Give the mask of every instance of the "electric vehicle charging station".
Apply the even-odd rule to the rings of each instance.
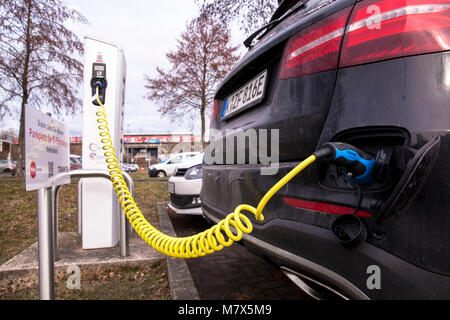
[[[123,50],[117,45],[85,37],[85,58],[83,108],[84,134],[83,147],[83,169],[69,171],[69,129],[65,124],[52,119],[38,111],[26,106],[25,123],[29,128],[25,137],[26,159],[26,191],[38,189],[37,199],[38,223],[38,247],[39,295],[41,300],[54,299],[54,264],[57,257],[58,194],[63,185],[70,183],[70,177],[80,178],[78,200],[79,226],[82,231],[83,249],[115,247],[119,242],[121,258],[129,255],[129,232],[130,226],[120,207],[110,180],[112,175],[108,172],[97,121],[98,101],[106,106],[107,117],[113,125],[109,132],[111,136],[108,140],[120,156],[122,156],[123,112],[126,66]],[[134,195],[134,185],[130,176],[124,172],[122,178],[131,197]]]
[[[98,105],[96,98],[96,86],[100,86],[99,95],[100,101],[105,104],[110,130],[111,140],[119,158],[122,159],[123,123],[123,111],[125,91],[126,71],[126,63],[123,50],[119,45],[110,43],[89,37],[85,37],[84,42],[85,51],[83,93],[83,125],[82,162],[83,169],[95,169],[106,170],[107,166],[98,129],[97,117]],[[100,178],[92,178],[90,179],[81,179],[79,187],[80,193],[79,202],[79,226],[82,236],[82,249],[89,249],[115,247],[118,243],[119,237],[119,222],[121,209],[111,181]]]

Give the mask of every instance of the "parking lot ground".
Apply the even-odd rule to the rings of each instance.
[[[58,258],[55,262],[55,298],[68,300],[79,299],[166,299],[170,297],[168,284],[166,264],[164,256],[151,248],[134,233],[130,234],[130,255],[126,257],[121,257],[119,247],[101,249],[81,250],[81,237],[75,232],[63,232],[58,235]],[[38,243],[34,244],[7,262],[0,266],[0,300],[29,300],[38,299]],[[69,268],[79,267],[80,285],[79,290],[70,289],[67,285],[70,274]]]
[[[151,264],[164,260],[164,255],[156,251],[145,243],[135,232],[130,233],[129,246],[130,255],[126,257],[121,257],[119,246],[110,248],[82,250],[82,237],[76,232],[60,232],[58,235],[58,248],[55,263],[55,267],[67,267],[73,265],[81,266],[88,265],[127,265],[145,263]],[[5,272],[13,273],[22,270],[38,270],[38,243],[36,242],[28,248],[5,263],[0,266],[0,273]]]
[[[5,177],[12,177],[13,176],[12,173],[8,173],[7,171],[7,173],[1,172],[0,174],[0,178]]]
[[[77,187],[78,179],[72,179],[71,183],[62,188],[59,199],[59,215],[58,260],[55,265],[56,298],[69,300],[76,299],[166,299],[170,298],[166,259],[162,254],[158,254],[133,232],[130,236],[130,257],[121,258],[118,247],[109,249],[81,250],[81,238],[76,234],[77,226]],[[36,191],[26,192],[24,177],[1,177],[0,182],[0,259],[0,300],[38,299],[37,254],[37,236]],[[156,202],[168,200],[167,183],[155,181],[137,182],[135,184],[135,198],[146,217],[155,227],[160,227],[156,206]],[[68,266],[75,264],[81,268],[81,290],[68,289],[65,284],[70,275],[66,273]]]
[[[244,246],[235,243],[231,246],[213,254],[198,258],[186,260],[189,269],[201,299],[208,300],[304,300],[309,298],[297,287],[277,268],[262,258],[248,251]],[[188,216],[169,214],[176,236],[190,236],[211,227],[202,216]]]

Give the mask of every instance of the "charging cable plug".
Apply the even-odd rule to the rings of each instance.
[[[316,155],[324,160],[334,164],[338,167],[346,168],[348,177],[359,184],[368,184],[374,180],[373,174],[376,162],[375,158],[371,155],[349,144],[338,142],[330,142],[324,144],[320,150],[315,153]]]

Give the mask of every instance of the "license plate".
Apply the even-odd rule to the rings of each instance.
[[[225,99],[224,104],[222,115],[222,119],[223,118],[227,117],[237,112],[253,106],[262,101],[264,97],[266,87],[267,77],[267,70],[265,70],[231,95]]]
[[[175,193],[175,184],[170,182],[168,182],[168,186],[167,189],[169,193]]]

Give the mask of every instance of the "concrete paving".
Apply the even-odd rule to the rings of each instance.
[[[146,262],[156,262],[164,259],[164,255],[156,251],[145,243],[135,232],[131,232],[130,237],[130,255],[127,257],[121,257],[119,247],[100,249],[83,250],[81,246],[81,236],[74,232],[66,232],[58,234],[58,248],[57,257],[55,263],[55,267],[62,267],[72,265],[80,266],[85,265],[130,264]],[[38,270],[38,243],[34,244],[19,254],[0,266],[0,272],[14,272],[22,270]]]

